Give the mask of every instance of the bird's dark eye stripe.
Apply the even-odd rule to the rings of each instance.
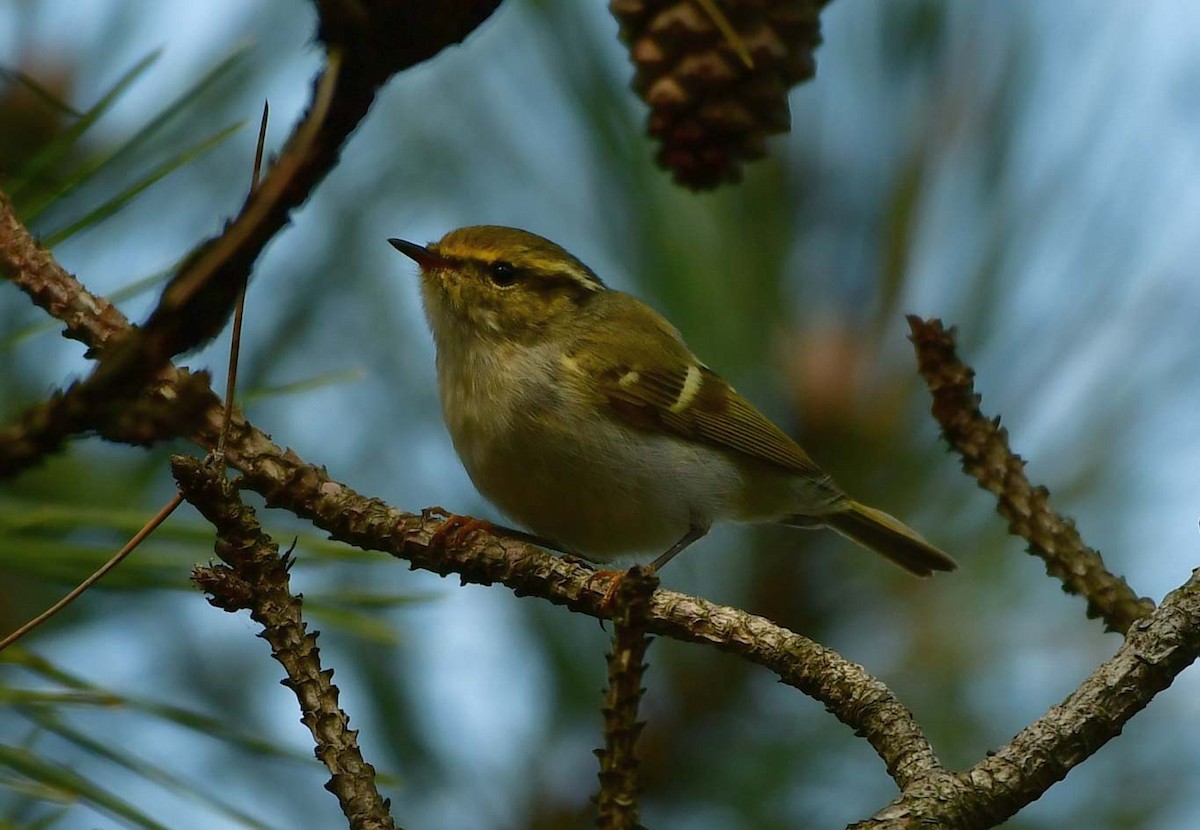
[[[543,292],[553,292],[568,288],[586,295],[604,288],[603,283],[589,273],[584,274],[556,269],[548,270],[538,267],[517,266],[506,260],[498,260],[481,264],[490,281],[497,287],[510,288],[519,281],[525,283],[532,289]]]
[[[506,261],[495,261],[489,267],[489,274],[492,282],[498,286],[503,287],[511,286],[516,282],[517,276],[516,270],[512,264]]]

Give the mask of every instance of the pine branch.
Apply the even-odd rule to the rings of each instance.
[[[965,772],[933,775],[905,789],[904,794],[870,820],[852,825],[852,830],[913,830],[932,827],[950,827],[969,830],[995,827],[1044,794],[1053,785],[1123,731],[1124,725],[1200,656],[1200,569],[1184,585],[1167,595],[1162,604],[1147,617],[1133,622],[1124,642],[1114,657],[1099,666],[1061,703],[1024,729],[1011,741]]]
[[[161,373],[175,355],[198,347],[215,337],[224,326],[259,254],[338,161],[341,148],[368,112],[381,85],[395,73],[428,58],[466,37],[496,9],[500,0],[461,0],[451,4],[434,3],[340,2],[318,1],[321,36],[329,47],[325,65],[315,81],[308,111],[292,132],[277,161],[222,233],[198,246],[167,285],[158,304],[145,323],[114,338],[89,377],[69,388],[49,410],[31,412],[18,424],[21,453],[10,453],[3,474],[13,474],[59,448],[71,436],[97,427],[103,420],[92,411],[103,404],[113,410],[136,398],[143,387]]]
[[[650,641],[646,628],[649,600],[659,584],[658,576],[651,570],[636,566],[620,576],[612,598],[614,609],[613,650],[607,655],[608,684],[603,703],[605,747],[598,750],[600,791],[596,799],[598,810],[597,826],[606,830],[636,830],[642,826],[638,824],[638,760],[635,745],[645,723],[638,721],[638,708],[644,691],[642,684],[645,654]]]
[[[1084,543],[1072,519],[1056,513],[1049,505],[1049,490],[1031,484],[1024,472],[1025,461],[1009,448],[1007,430],[1000,426],[1000,419],[989,419],[980,412],[981,397],[974,391],[974,371],[959,360],[955,351],[955,329],[946,330],[939,319],[924,320],[910,315],[911,340],[916,348],[919,370],[932,392],[932,414],[941,426],[945,440],[960,454],[964,471],[976,478],[980,486],[998,498],[997,511],[1008,521],[1010,532],[1029,541],[1029,553],[1045,560],[1047,573],[1062,581],[1064,590],[1086,598],[1088,618],[1102,617],[1110,631],[1125,632],[1135,620],[1144,618],[1154,610],[1153,601],[1137,596],[1124,579],[1107,570],[1100,553]]]
[[[225,565],[198,566],[192,575],[195,585],[210,594],[210,603],[231,613],[248,608],[252,619],[263,627],[260,636],[270,644],[273,657],[285,668],[288,678],[282,682],[298,697],[303,721],[314,737],[316,756],[333,775],[325,787],[336,796],[352,830],[392,830],[395,826],[375,783],[375,768],[364,760],[357,743],[357,731],[349,728],[349,716],[338,706],[338,688],[332,682],[332,671],[322,669],[317,644],[318,631],[309,633],[301,612],[302,599],[289,590],[290,553],[280,555],[278,546],[263,532],[252,509],[244,505],[222,475],[192,457],[173,456],[172,469],[182,494],[217,529],[216,553]]]

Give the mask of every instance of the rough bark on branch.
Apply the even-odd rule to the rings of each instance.
[[[1200,655],[1200,569],[1184,585],[1169,594],[1150,616],[1133,623],[1117,655],[1102,664],[1062,702],[972,768],[961,773],[933,775],[905,790],[901,797],[867,821],[852,825],[852,830],[904,830],[933,827],[951,827],[969,830],[995,827],[1040,796],[1119,733],[1125,725]]]
[[[942,429],[945,440],[961,455],[963,470],[977,479],[979,486],[997,496],[997,511],[1008,521],[1010,532],[1027,540],[1030,553],[1044,559],[1047,573],[1061,580],[1065,591],[1085,597],[1088,617],[1101,617],[1111,631],[1125,632],[1131,623],[1153,612],[1154,602],[1135,593],[1124,579],[1109,572],[1100,554],[1084,543],[1072,519],[1057,514],[1050,506],[1048,489],[1031,485],[1024,471],[1025,461],[1009,448],[1007,430],[1000,426],[999,418],[989,419],[980,412],[981,397],[974,391],[974,371],[957,359],[954,329],[946,330],[939,319],[924,320],[910,314],[911,339],[917,353],[919,370],[932,392],[932,412]]]
[[[182,494],[216,529],[215,551],[225,565],[198,566],[193,572],[193,583],[211,595],[210,603],[229,612],[248,609],[253,620],[263,627],[260,636],[270,644],[273,657],[286,669],[287,679],[281,682],[296,694],[304,723],[314,737],[316,757],[330,770],[331,777],[324,787],[336,796],[352,830],[395,830],[386,802],[376,788],[374,767],[365,761],[357,744],[357,731],[350,729],[348,715],[338,705],[338,688],[332,682],[332,670],[322,670],[316,632],[308,632],[301,611],[301,598],[290,591],[290,554],[280,555],[278,547],[262,530],[252,509],[243,504],[221,473],[192,457],[174,456],[171,467]]]
[[[638,710],[644,690],[642,686],[645,654],[651,640],[646,630],[646,618],[650,600],[659,584],[657,574],[651,569],[635,566],[620,576],[613,592],[613,646],[607,657],[608,682],[603,705],[605,746],[598,750],[600,791],[596,797],[598,811],[597,826],[603,830],[640,830],[638,801],[639,791],[637,741],[645,723],[638,721]]]

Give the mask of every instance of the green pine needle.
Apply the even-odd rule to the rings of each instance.
[[[265,399],[289,395],[300,394],[343,383],[360,381],[365,375],[361,368],[350,368],[322,373],[311,377],[283,384],[260,387],[246,392],[238,397],[243,404]]]
[[[76,221],[50,234],[41,240],[43,246],[51,248],[77,233],[110,217],[151,186],[196,158],[217,146],[242,127],[245,122],[241,121],[230,125],[198,143],[188,148],[154,168],[144,179],[95,208]]]
[[[139,61],[135,66],[120,77],[95,105],[81,115],[73,125],[55,140],[51,142],[25,166],[7,185],[8,194],[15,204],[20,205],[30,186],[45,177],[48,172],[61,164],[81,137],[104,113],[108,111],[125,91],[161,57],[161,50],[155,50]]]
[[[94,757],[110,762],[162,787],[170,792],[186,796],[216,812],[228,817],[236,823],[254,830],[270,830],[269,826],[212,795],[203,792],[193,784],[165,770],[160,766],[142,760],[123,750],[99,741],[67,725],[65,721],[53,712],[44,708],[34,709],[25,708],[22,712],[42,730],[56,735]]]
[[[312,763],[311,754],[287,749],[267,740],[247,735],[244,730],[216,717],[170,705],[125,695],[94,685],[41,657],[15,645],[0,653],[0,663],[20,666],[45,680],[56,683],[81,695],[92,695],[98,700],[106,700],[106,705],[123,707],[155,717],[211,739],[223,742],[258,757],[279,759],[304,764]],[[78,703],[86,702],[86,698],[79,698]]]
[[[6,768],[15,773],[61,794],[64,801],[83,801],[105,813],[146,830],[167,830],[166,826],[157,822],[108,790],[87,779],[70,769],[47,761],[35,753],[26,749],[0,744],[0,768]]]
[[[177,116],[191,106],[208,90],[240,64],[249,51],[246,45],[236,50],[205,73],[199,80],[164,107],[147,123],[115,148],[85,163],[65,177],[57,187],[32,204],[22,206],[22,217],[27,224],[36,220],[48,207],[69,195],[103,171],[129,156],[146,144]]]

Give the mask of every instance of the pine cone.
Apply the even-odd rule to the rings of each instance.
[[[632,88],[649,104],[648,132],[662,143],[656,160],[682,185],[698,190],[740,180],[742,162],[766,155],[765,137],[789,130],[788,89],[815,74],[813,52],[820,41],[819,12],[828,0],[671,0],[611,0],[610,9],[620,24],[620,36],[627,45],[636,70]],[[705,5],[715,6],[736,32],[736,38],[727,37]]]

